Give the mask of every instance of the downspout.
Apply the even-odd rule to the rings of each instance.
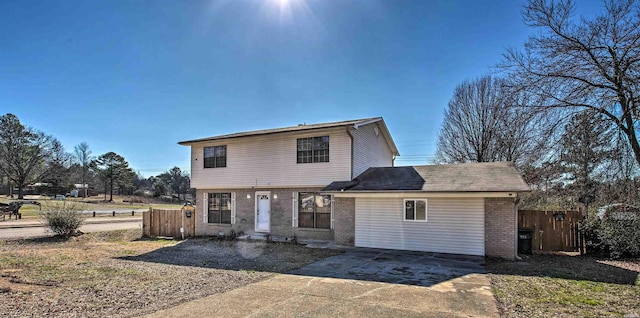
[[[518,252],[518,242],[519,238],[518,223],[518,205],[520,200],[519,193],[516,193],[516,197],[514,199],[514,210],[515,218],[514,223],[515,221],[515,225],[514,254],[514,259],[518,261],[523,260],[519,257]]]
[[[350,138],[350,145],[351,149],[350,154],[350,182],[355,176],[353,175],[354,165],[354,137],[352,133],[349,129],[349,126],[347,126],[346,129],[346,131]]]

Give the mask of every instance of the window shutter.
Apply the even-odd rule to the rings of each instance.
[[[333,229],[334,229],[334,208],[335,202],[334,197],[335,196],[331,195],[331,215],[330,228]]]
[[[206,223],[208,222],[208,193],[204,193],[203,196],[203,222]]]
[[[292,227],[298,227],[298,192],[293,192],[292,195]]]
[[[231,204],[232,202],[231,211],[231,224],[235,224],[236,222],[236,194],[237,193],[233,192],[231,194]]]

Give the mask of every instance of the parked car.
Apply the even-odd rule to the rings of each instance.
[[[54,200],[66,200],[66,199],[65,195],[54,195],[56,196],[52,196],[51,199]]]

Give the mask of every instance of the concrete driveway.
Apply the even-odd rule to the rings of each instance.
[[[469,274],[482,274],[486,273],[483,266],[484,258],[471,256],[431,253],[404,251],[356,248],[348,250],[344,254],[327,258],[292,272],[294,274],[318,277],[326,277],[372,281],[421,286],[427,287]]]
[[[149,315],[148,317],[181,317],[187,316],[208,317],[418,317],[499,317],[488,279],[484,272],[481,258],[423,253],[366,249],[350,249],[345,254],[328,258],[299,269],[289,274],[283,274],[224,293],[216,294]]]

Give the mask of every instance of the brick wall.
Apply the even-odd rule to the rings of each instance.
[[[485,198],[485,254],[488,256],[500,257],[513,260],[516,252],[516,223],[515,204],[513,198]]]
[[[334,198],[334,213],[335,217],[334,222],[334,241],[336,244],[353,246],[355,241],[355,198]]]
[[[196,235],[202,236],[207,235],[216,235],[222,231],[227,235],[233,230],[237,233],[251,234],[255,232],[255,191],[271,191],[270,201],[271,205],[270,218],[270,234],[290,238],[295,235],[299,238],[317,239],[324,240],[333,240],[333,230],[325,229],[317,229],[295,228],[292,226],[293,206],[293,192],[318,192],[320,188],[290,189],[261,189],[256,190],[249,189],[207,190],[197,189],[196,218]],[[232,192],[236,193],[236,223],[231,225],[225,224],[210,224],[205,221],[205,208],[203,205],[204,194],[210,192]],[[251,198],[246,198],[248,193]]]

